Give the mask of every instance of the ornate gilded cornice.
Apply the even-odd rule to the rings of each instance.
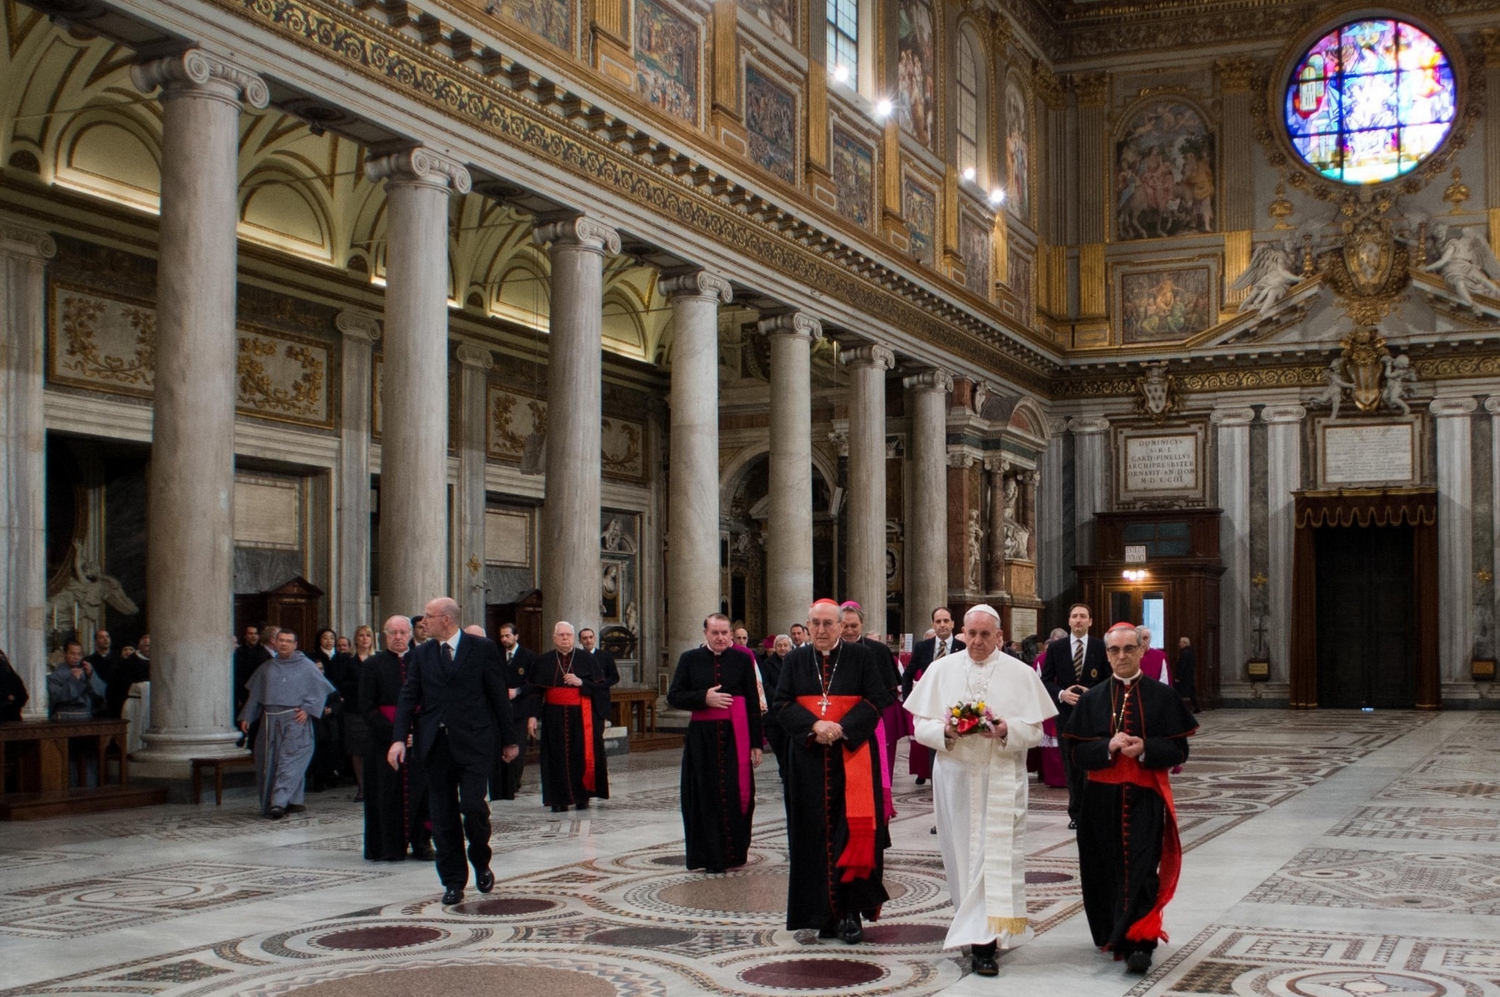
[[[489,48],[460,64],[372,16],[328,0],[209,0],[211,5],[249,19],[259,27],[350,72],[530,155],[539,170],[557,170],[589,182],[602,198],[629,198],[677,227],[704,235],[735,253],[862,312],[881,316],[890,324],[1023,387],[1040,390],[1061,367],[1055,359],[1005,327],[998,316],[982,318],[884,264],[841,238],[809,224],[800,206],[775,204],[599,107]]]

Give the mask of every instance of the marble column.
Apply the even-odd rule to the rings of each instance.
[[[49,234],[0,217],[0,644],[25,682],[30,696],[25,716],[36,718],[46,717],[46,615],[47,593],[45,518],[46,473],[44,416],[45,266],[57,249]]]
[[[1250,569],[1250,424],[1255,420],[1255,411],[1249,407],[1216,408],[1210,416],[1216,432],[1218,502],[1223,511],[1220,527],[1220,556],[1225,569],[1220,584],[1220,661],[1222,674],[1239,675],[1242,663],[1250,657],[1251,649],[1248,642],[1251,594]]]
[[[603,263],[605,253],[619,254],[620,240],[616,230],[588,217],[574,215],[541,223],[533,232],[536,243],[550,246],[551,270],[545,496],[541,519],[541,568],[544,632],[549,634],[554,623],[565,620],[579,627],[598,620],[600,600],[601,467]]]
[[[1473,496],[1472,417],[1479,404],[1473,396],[1436,397],[1428,406],[1436,421],[1437,507],[1439,594],[1439,673],[1442,683],[1469,681],[1474,639],[1473,628]]]
[[[1302,422],[1307,410],[1299,404],[1272,404],[1262,409],[1261,418],[1267,425],[1268,574],[1267,591],[1268,621],[1267,645],[1270,662],[1270,681],[1286,684],[1290,677],[1290,640],[1294,538],[1294,492],[1302,487]],[[1233,662],[1225,662],[1226,668],[1233,668]]]
[[[1488,648],[1476,648],[1476,653],[1483,652],[1494,657],[1500,647],[1500,611],[1500,584],[1493,576],[1500,573],[1500,395],[1492,395],[1483,400],[1484,411],[1490,415],[1491,440],[1490,455],[1491,462],[1490,491],[1491,498],[1490,519],[1492,526],[1492,543],[1488,559],[1482,560],[1475,570],[1488,570],[1492,573],[1491,585],[1492,601],[1490,607],[1489,628],[1490,640]]]
[[[489,349],[463,342],[457,347],[456,357],[460,365],[461,431],[456,525],[457,541],[455,577],[461,581],[455,585],[461,608],[461,626],[485,625],[485,574],[484,570],[486,495],[488,376],[495,363]]]
[[[331,625],[348,635],[360,624],[371,624],[378,632],[380,623],[371,619],[370,536],[371,499],[370,459],[373,370],[373,344],[380,340],[381,328],[376,315],[356,309],[347,309],[337,314],[335,324],[343,336],[341,404],[341,431],[336,528],[337,592],[334,602],[335,616]]]
[[[1035,550],[1038,598],[1048,602],[1061,596],[1071,585],[1072,565],[1066,555],[1065,534],[1069,527],[1064,514],[1066,457],[1065,452],[1067,419],[1051,418],[1048,422],[1048,444],[1041,457],[1038,475]]]
[[[821,322],[800,312],[792,312],[761,320],[758,329],[770,339],[770,424],[767,550],[767,630],[784,633],[793,623],[804,622],[813,597],[812,450],[811,438],[811,343],[822,336]]]
[[[239,122],[241,103],[260,109],[268,105],[269,91],[260,76],[196,48],[132,67],[133,82],[145,93],[161,88],[162,139],[153,431],[148,487],[147,602],[152,634],[152,716],[141,759],[167,766],[172,774],[185,774],[189,758],[235,752],[231,692],[234,446],[237,346],[236,324]]]
[[[907,561],[905,592],[905,630],[920,634],[927,628],[932,610],[948,604],[947,550],[948,518],[946,427],[949,393],[952,389],[952,377],[943,370],[930,370],[904,378],[903,385],[908,389],[912,415],[910,472],[912,477],[906,535]]]
[[[1075,563],[1086,565],[1094,562],[1094,514],[1108,509],[1110,486],[1110,467],[1108,451],[1108,419],[1103,417],[1075,417],[1069,420],[1069,427],[1075,438],[1074,468],[1075,478],[1074,526],[1075,532]]]
[[[866,630],[886,633],[886,421],[885,388],[886,372],[895,366],[895,353],[881,345],[866,344],[841,352],[840,361],[851,370],[849,426],[848,498],[846,592],[866,610]]]
[[[419,614],[430,599],[448,594],[464,602],[463,592],[449,592],[447,460],[449,438],[448,289],[449,200],[453,194],[467,194],[472,182],[465,166],[418,146],[369,159],[364,169],[372,182],[384,181],[387,201],[385,323],[381,408],[382,430],[380,497],[380,600],[383,614]]]
[[[682,653],[701,645],[703,619],[720,608],[719,538],[718,309],[733,299],[729,281],[701,270],[668,277],[657,286],[670,300],[673,311],[673,337],[671,358],[668,535],[667,652],[672,667]]]
[[[1004,481],[1010,470],[1010,461],[997,457],[990,457],[984,462],[989,500],[987,529],[986,592],[993,595],[1005,595],[1005,514]]]

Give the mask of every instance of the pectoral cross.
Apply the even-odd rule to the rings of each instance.
[[[830,704],[829,699],[825,696],[820,699],[820,715],[826,716],[827,711]]]

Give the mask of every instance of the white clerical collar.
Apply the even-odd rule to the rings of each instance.
[[[1140,679],[1143,674],[1139,669],[1134,675],[1128,678],[1122,678],[1115,676],[1117,680],[1128,687]]]

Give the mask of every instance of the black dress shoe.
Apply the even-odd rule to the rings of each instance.
[[[272,806],[267,813],[271,820],[279,820],[286,816],[286,809],[278,806]]]
[[[1070,819],[1067,826],[1068,830],[1076,830],[1078,825],[1076,819]]]
[[[829,918],[818,932],[818,938],[830,940],[838,937],[840,924],[837,918]]]
[[[411,857],[414,859],[431,861],[435,856],[431,846],[427,844],[413,844],[411,851]]]
[[[452,906],[462,902],[464,895],[464,889],[460,886],[450,886],[445,889],[442,900],[443,906]]]
[[[918,776],[915,780],[915,785],[924,785],[926,782],[926,778]]]
[[[476,885],[479,892],[483,894],[488,894],[493,890],[495,881],[493,873],[488,867],[481,871],[476,871]]]
[[[590,806],[590,802],[588,798],[584,798],[576,804],[578,810],[588,809]]]
[[[856,914],[852,914],[842,920],[839,925],[838,936],[844,943],[852,945],[859,943],[863,937],[860,917]]]
[[[985,976],[998,976],[999,969],[996,956],[998,947],[996,941],[982,945],[972,945],[971,950],[971,969],[976,975]]]
[[[937,834],[937,827],[935,826],[931,827],[929,832],[932,836]]]
[[[551,811],[554,813],[560,813],[564,812],[568,809],[566,805],[555,804],[551,806]]]
[[[1126,969],[1129,974],[1144,975],[1149,971],[1152,960],[1152,953],[1144,950],[1135,950],[1126,957]]]

